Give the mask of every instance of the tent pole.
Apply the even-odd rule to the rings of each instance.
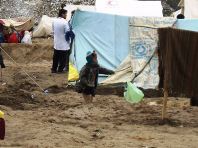
[[[0,67],[0,74],[1,72],[0,77],[0,82],[3,82],[3,75],[1,65]]]
[[[164,121],[166,119],[167,115],[167,109],[168,95],[168,84],[167,73],[168,75],[167,69],[165,69],[164,82],[164,92],[163,90],[164,94],[163,101],[162,116],[162,120]]]
[[[162,120],[165,120],[166,119],[167,111],[167,106],[168,96],[168,92],[166,88],[164,90],[163,106],[162,113]]]

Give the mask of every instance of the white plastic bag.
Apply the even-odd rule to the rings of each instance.
[[[30,44],[32,44],[31,35],[32,34],[28,31],[25,31],[25,34],[22,40],[21,39],[21,43]]]

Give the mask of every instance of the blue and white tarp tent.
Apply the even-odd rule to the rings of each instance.
[[[145,17],[140,18],[132,17],[130,20],[129,30],[130,34],[130,51],[128,56],[119,67],[115,75],[111,76],[102,83],[106,84],[121,83],[125,82],[130,81],[135,77],[135,74],[139,73],[146,64],[156,50],[157,48],[158,38],[157,29],[162,27],[170,27],[174,25],[177,29],[180,29],[192,31],[198,31],[198,19],[191,19],[177,20],[173,18],[143,18]],[[158,85],[159,81],[158,70],[158,56],[159,55],[155,54],[150,62],[146,67],[142,73],[133,81],[136,85],[145,89],[155,89]]]
[[[73,24],[74,30],[76,35],[75,44],[75,51],[73,54],[74,60],[76,60],[76,65],[79,71],[86,62],[86,59],[85,59],[87,51],[91,51],[96,50],[99,56],[99,61],[101,65],[110,69],[116,70],[116,74],[109,77],[109,78],[102,82],[104,84],[108,84],[123,83],[132,80],[137,73],[139,73],[148,61],[153,54],[157,49],[158,38],[157,29],[163,27],[170,27],[175,26],[179,29],[183,29],[193,31],[197,31],[198,20],[177,20],[173,18],[145,17],[128,17],[113,15],[81,11],[77,11],[74,17]],[[133,82],[138,86],[147,89],[155,89],[158,85],[159,81],[158,70],[158,56],[159,55],[155,54],[151,61],[144,70]]]
[[[98,56],[99,64],[104,67],[113,70],[115,70],[126,57],[128,55],[129,47],[129,40],[128,35],[129,37],[128,22],[128,17],[119,16],[99,13],[83,11],[77,10],[74,15],[72,21],[73,31],[74,29],[75,35],[74,50],[72,54],[72,59],[76,66],[79,71],[86,63],[86,52],[95,50],[97,52]]]
[[[115,75],[111,76],[103,82],[104,84],[121,83],[125,82],[130,81],[144,68],[143,72],[135,78],[133,82],[137,85],[135,86],[141,87],[145,89],[154,89],[158,86],[159,82],[158,67],[158,56],[156,50],[157,52],[158,40],[158,36],[157,29],[160,28],[166,27],[170,27],[175,23],[175,19],[174,18],[144,17],[131,17],[129,22],[129,26],[130,50],[128,57],[125,59],[118,69],[118,71]],[[151,57],[152,57],[151,61],[147,64]],[[154,55],[153,57],[151,56]],[[144,66],[147,65],[146,67]]]

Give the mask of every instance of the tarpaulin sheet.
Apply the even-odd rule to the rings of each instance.
[[[198,0],[184,0],[184,14],[186,18],[198,18]]]
[[[135,77],[135,74],[139,73],[150,59],[153,55],[153,54],[157,47],[158,41],[158,39],[157,28],[171,26],[175,23],[176,20],[172,18],[150,18],[140,17],[138,18],[134,17],[130,19],[130,53],[115,72],[115,74],[111,76],[101,83],[105,84],[103,85],[110,84],[121,83],[125,82],[130,81]],[[158,69],[158,56],[159,55],[155,54],[151,61],[146,67],[143,71],[135,80],[135,82],[138,86],[146,89],[151,88],[155,88],[157,87],[159,82]]]
[[[106,85],[110,84],[114,84],[127,82],[132,80],[133,79],[132,76],[133,70],[131,62],[131,56],[129,53],[128,55],[118,68],[116,69],[115,74],[107,78],[106,80],[102,81],[102,84]]]
[[[198,32],[198,19],[178,19],[176,23],[176,28],[179,29],[185,30],[194,31]]]
[[[135,17],[130,19],[130,54],[132,55],[132,59],[133,74],[132,72],[133,77],[140,72],[145,65],[149,60],[153,54],[157,49],[158,45],[158,37],[157,28],[159,28],[171,26],[174,24],[175,20],[174,18],[145,18],[137,18]],[[158,56],[156,53],[150,62],[146,67],[144,70],[134,81],[138,87],[141,87],[145,89],[153,89],[157,87],[159,83],[158,66],[159,65],[158,60]]]
[[[75,33],[74,49],[75,49],[72,54],[72,59],[76,62],[74,62],[78,70],[79,70],[83,67],[86,62],[86,52],[96,50],[98,57],[99,64],[104,67],[113,70],[115,70],[126,57],[127,57],[129,49],[128,26],[128,17],[123,17],[114,15],[110,15],[99,13],[88,12],[84,11],[79,11],[79,10],[75,12],[72,23],[73,29]]]
[[[12,26],[14,27],[16,31],[21,31],[26,30],[26,31],[31,29],[34,25],[34,19],[32,18],[11,18],[7,19],[0,19],[1,20],[5,23],[3,25],[7,27],[11,27]]]
[[[163,83],[164,79],[167,85],[168,86],[166,86],[169,92],[175,92],[177,93],[186,95],[188,97],[198,97],[198,57],[198,51],[197,53],[198,45],[198,34],[197,32],[187,31],[169,28],[164,28],[166,29],[159,29],[159,43],[160,47],[159,54],[159,61],[160,65],[159,69],[160,79],[160,87],[163,87]]]

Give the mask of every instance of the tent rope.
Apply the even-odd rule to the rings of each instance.
[[[153,53],[149,60],[147,62],[141,70],[137,73],[135,73],[135,75],[131,82],[133,82],[144,70],[151,61],[155,54],[157,50],[157,48]]]
[[[23,68],[20,69],[35,83],[40,89],[40,91],[41,89],[43,93],[44,92],[46,94],[44,89],[30,76]],[[7,53],[1,46],[0,48],[12,61],[19,67],[21,66]]]

